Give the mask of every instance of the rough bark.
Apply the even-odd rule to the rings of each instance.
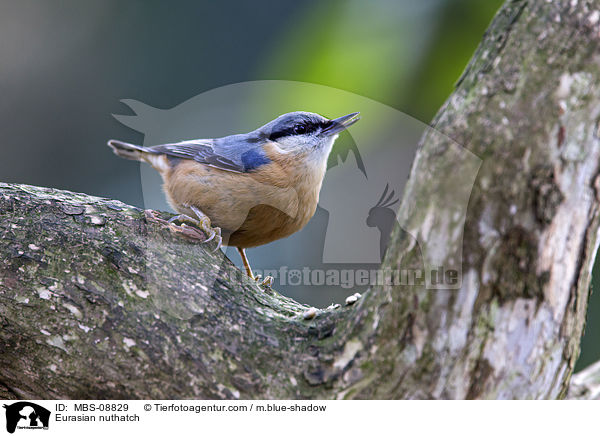
[[[600,400],[600,361],[575,374],[572,378],[567,398],[572,399],[581,399]]]
[[[372,288],[355,306],[321,310],[313,320],[301,317],[306,307],[272,292],[263,292],[204,246],[184,241],[134,208],[113,201],[39,188],[0,184],[0,327],[0,397],[37,398],[563,398],[566,394],[582,334],[599,229],[600,107],[600,2],[508,1],[496,16],[453,93],[433,121],[433,127],[445,135],[426,135],[422,140],[400,208],[401,215],[418,203],[425,212],[410,223],[424,240],[438,238],[436,258],[462,262],[463,280],[460,290],[432,291],[416,286],[385,286]],[[442,197],[451,196],[448,180],[437,177],[451,161],[452,139],[484,160],[470,199],[463,239],[459,240],[450,213],[435,206]],[[419,249],[396,230],[383,267],[419,267]]]

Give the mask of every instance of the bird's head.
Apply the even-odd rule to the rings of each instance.
[[[264,140],[273,143],[283,154],[302,155],[313,160],[322,162],[326,160],[333,144],[339,133],[360,119],[357,112],[334,119],[329,119],[315,113],[298,111],[282,115],[258,129],[254,132]]]

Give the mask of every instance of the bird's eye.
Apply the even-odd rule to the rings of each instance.
[[[307,131],[307,126],[304,124],[297,124],[299,125],[295,125],[293,129],[294,134],[300,135],[306,133]]]

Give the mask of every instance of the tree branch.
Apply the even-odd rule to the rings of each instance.
[[[572,377],[567,398],[572,399],[581,399],[596,400],[600,399],[600,361],[589,366]]]

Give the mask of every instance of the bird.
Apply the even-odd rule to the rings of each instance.
[[[194,139],[145,147],[112,139],[107,142],[117,156],[148,163],[158,171],[163,181],[163,189],[169,205],[179,213],[166,222],[172,229],[190,236],[198,235],[188,223],[206,233],[205,242],[216,239],[218,248],[222,245],[237,247],[247,274],[251,279],[260,281],[261,277],[254,277],[245,249],[266,244],[288,236],[302,229],[315,214],[331,148],[339,134],[360,119],[358,111],[332,120],[312,112],[297,111],[284,114],[250,132],[211,139]],[[260,284],[271,287],[273,277],[267,277]]]

